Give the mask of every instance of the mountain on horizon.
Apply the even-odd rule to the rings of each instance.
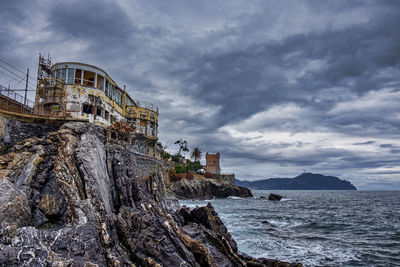
[[[236,180],[236,185],[247,187],[251,189],[258,190],[357,190],[357,188],[348,181],[340,179],[337,177],[331,176],[327,176],[320,174],[305,173],[293,178],[272,178],[260,180],[252,181],[248,181]]]

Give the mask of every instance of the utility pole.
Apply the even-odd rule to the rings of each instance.
[[[24,105],[27,106],[27,97],[28,85],[29,71],[29,67],[27,70],[26,79],[25,94]]]

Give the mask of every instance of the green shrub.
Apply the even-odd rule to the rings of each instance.
[[[186,166],[186,168],[189,172],[190,171],[197,173],[200,173],[203,168],[204,168],[202,164],[199,162],[198,161],[194,162],[189,161]]]
[[[180,157],[178,155],[175,155],[171,156],[172,161],[173,161],[179,164],[180,160]]]
[[[164,152],[163,158],[166,159],[172,158],[171,157],[171,156],[168,152]]]
[[[176,174],[177,173],[185,173],[186,171],[186,169],[184,165],[179,165],[175,167]]]

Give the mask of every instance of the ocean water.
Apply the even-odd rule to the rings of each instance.
[[[211,202],[217,212],[238,244],[239,250],[252,256],[278,259],[283,261],[300,262],[305,266],[400,266],[400,191],[275,191],[253,190],[254,199],[244,199],[235,197],[205,201],[180,201],[181,205],[185,205],[190,207],[203,206]],[[281,202],[274,202],[258,198],[262,196],[268,197],[269,193],[276,193],[285,197]]]

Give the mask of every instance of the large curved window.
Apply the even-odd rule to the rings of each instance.
[[[97,75],[97,83],[96,88],[103,90],[104,88],[104,77],[98,74]]]
[[[76,69],[75,76],[75,84],[81,84],[82,72],[82,70],[80,69]]]
[[[67,81],[68,84],[73,84],[74,82],[74,75],[75,69],[73,68],[68,68]]]
[[[122,96],[120,92],[115,88],[114,87],[113,94],[113,99],[117,104],[121,106],[122,102]]]
[[[85,69],[83,79],[83,85],[85,85],[91,87],[96,87],[94,86],[95,78],[95,73],[90,71],[86,71]]]
[[[110,84],[108,80],[106,78],[105,85],[105,90],[104,90],[106,95],[108,96],[109,94],[109,90]]]

